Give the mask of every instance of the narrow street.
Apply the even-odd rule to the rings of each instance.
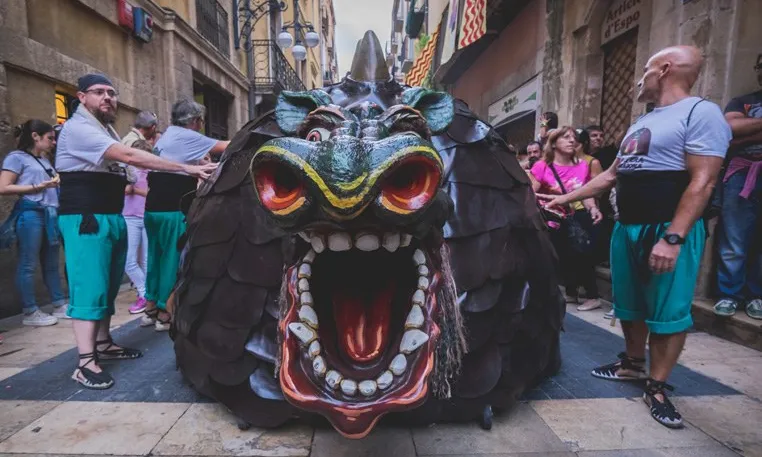
[[[354,441],[344,439],[326,424],[312,425],[296,422],[277,430],[238,430],[235,419],[220,406],[201,397],[185,384],[176,368],[169,335],[140,327],[126,309],[135,296],[133,291],[122,291],[113,323],[116,340],[143,350],[143,359],[111,363],[110,370],[121,381],[109,391],[82,390],[69,376],[76,357],[69,321],[64,320],[54,327],[40,328],[21,327],[16,317],[0,322],[6,341],[0,348],[0,455],[148,455],[333,456],[432,456],[436,455],[491,456],[669,457],[762,456],[762,436],[757,419],[762,416],[762,354],[701,332],[689,333],[687,345],[670,381],[677,387],[673,399],[688,421],[684,430],[670,430],[653,421],[639,396],[642,390],[636,385],[598,380],[589,375],[590,368],[606,362],[624,345],[620,328],[603,319],[604,309],[580,313],[569,305],[562,340],[563,365],[559,374],[528,393],[510,412],[497,416],[492,431],[484,431],[476,424],[438,424],[425,428],[399,428],[383,423],[366,440]]]

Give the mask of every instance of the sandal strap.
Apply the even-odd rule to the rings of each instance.
[[[145,309],[144,314],[148,317],[152,319],[156,319],[158,317],[159,311],[160,311],[158,307],[156,307],[149,309]]]
[[[620,361],[613,364],[620,364],[621,368],[631,370],[644,372],[645,370],[642,365],[646,362],[645,358],[637,358],[628,356],[626,352],[622,352],[617,355]]]
[[[82,369],[86,369],[85,367],[90,364],[93,363],[97,363],[98,361],[98,353],[96,352],[89,352],[91,353],[79,354],[79,360],[87,360],[87,362],[81,365],[78,364],[78,368]],[[89,368],[88,371],[90,371]]]
[[[669,384],[664,381],[660,381],[648,378],[646,383],[646,387],[645,391],[651,395],[662,394],[663,396],[665,390],[674,391],[675,387]]]

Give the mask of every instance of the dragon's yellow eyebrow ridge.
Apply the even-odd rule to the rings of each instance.
[[[337,196],[328,186],[319,174],[312,166],[299,156],[281,147],[273,145],[264,145],[256,152],[255,157],[262,153],[268,153],[279,156],[303,169],[309,178],[315,183],[333,208],[341,210],[351,209],[363,201],[371,190],[378,178],[400,158],[415,152],[420,152],[425,154],[436,161],[442,169],[444,168],[442,160],[433,148],[423,145],[410,146],[399,150],[385,160],[366,177],[362,176],[351,182],[345,184],[357,189],[364,183],[361,189],[357,194],[346,197]],[[361,178],[360,182],[356,183]]]

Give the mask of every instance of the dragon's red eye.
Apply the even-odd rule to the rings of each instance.
[[[385,208],[398,213],[407,214],[423,208],[434,196],[438,188],[440,177],[439,169],[430,160],[423,157],[416,157],[406,161],[395,169],[384,181],[381,191],[381,203]]]
[[[269,162],[261,164],[254,169],[254,178],[258,194],[261,202],[266,208],[276,214],[283,215],[291,213],[302,206],[306,202],[304,185],[301,179],[289,167],[273,162]]]

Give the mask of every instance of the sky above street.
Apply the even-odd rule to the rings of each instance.
[[[334,0],[334,5],[336,20],[336,44],[338,53],[339,77],[342,78],[350,68],[357,41],[361,39],[367,30],[373,30],[379,38],[382,46],[390,39],[391,31],[391,12],[394,0]]]

